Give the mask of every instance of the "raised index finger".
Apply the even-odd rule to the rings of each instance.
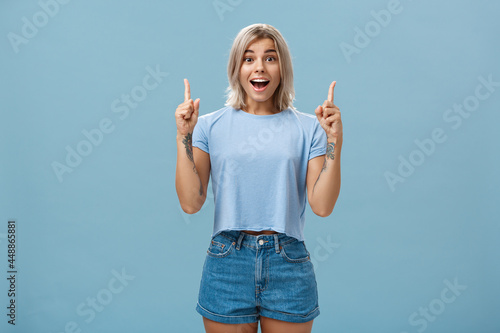
[[[334,99],[334,88],[336,84],[336,80],[335,82],[334,80],[330,86],[328,96],[328,100],[333,103]]]
[[[186,79],[184,79],[185,87],[185,101],[189,100],[191,98],[190,95],[190,88],[189,81]]]

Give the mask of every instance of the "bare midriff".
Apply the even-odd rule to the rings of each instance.
[[[276,231],[268,230],[257,231],[243,230],[243,232],[253,235],[270,234],[278,233]]]

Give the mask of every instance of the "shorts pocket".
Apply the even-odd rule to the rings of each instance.
[[[209,256],[216,257],[224,257],[230,254],[234,248],[234,247],[236,243],[230,239],[220,234],[212,238],[212,239],[208,248],[207,253]]]
[[[281,251],[280,252],[282,256],[286,261],[294,263],[300,263],[310,261],[310,254],[307,249],[304,242],[296,240],[289,243],[284,244],[280,247]]]

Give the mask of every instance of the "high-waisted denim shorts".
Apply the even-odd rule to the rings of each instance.
[[[300,323],[310,321],[319,315],[317,285],[313,265],[304,242],[280,233],[265,235],[252,235],[239,231],[223,231],[211,239],[203,268],[197,305],[196,310],[204,317],[219,322],[232,324],[256,322],[262,316],[284,321]]]

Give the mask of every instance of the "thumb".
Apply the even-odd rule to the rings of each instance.
[[[196,114],[197,116],[199,112],[200,98],[199,98],[195,100],[194,105],[194,111]]]
[[[321,116],[323,112],[322,106],[319,106],[315,109],[315,113],[319,121],[320,119],[321,121]]]
[[[199,114],[199,110],[200,100],[199,98],[194,101],[194,110],[192,115],[194,116],[195,120],[197,120]]]

